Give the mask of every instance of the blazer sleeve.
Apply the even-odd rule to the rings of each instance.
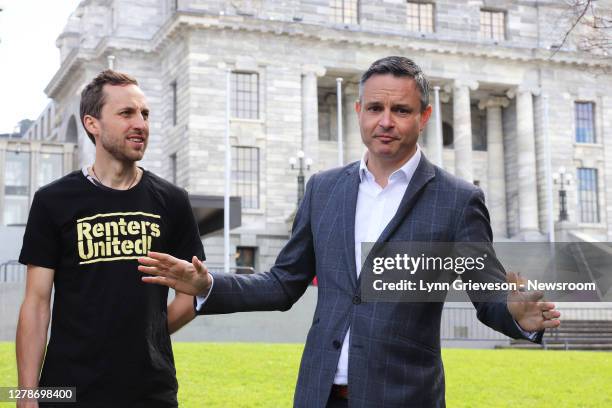
[[[492,244],[492,235],[489,214],[485,205],[483,191],[476,187],[470,195],[459,219],[455,233],[455,242],[465,250],[470,251],[470,243],[477,243],[473,248],[487,252],[489,266],[483,274],[467,274],[466,278],[472,279],[476,281],[497,282],[506,282],[506,273],[501,262],[497,259]],[[483,294],[477,294],[467,291],[476,309],[478,319],[485,325],[514,339],[526,339],[537,343],[541,343],[544,331],[540,331],[532,338],[527,337],[526,332],[522,332],[507,308],[507,292],[498,293],[483,302]]]
[[[268,272],[245,275],[214,273],[214,285],[205,303],[197,314],[220,314],[249,311],[288,310],[303,294],[315,275],[315,259],[311,221],[311,215],[316,175],[312,175],[308,182],[303,200],[296,214],[293,224],[291,237],[279,254],[273,267]]]

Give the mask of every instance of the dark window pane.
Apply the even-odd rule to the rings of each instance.
[[[232,194],[240,196],[242,201],[242,208],[247,208],[254,209],[259,208],[259,149],[255,147],[232,146]]]

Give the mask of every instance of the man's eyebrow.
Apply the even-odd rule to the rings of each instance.
[[[396,108],[402,108],[408,110],[413,110],[413,109],[410,105],[406,104],[401,104],[401,103],[399,104],[395,104],[391,107]]]

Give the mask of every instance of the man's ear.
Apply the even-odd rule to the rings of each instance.
[[[99,123],[97,119],[94,117],[90,115],[85,115],[83,118],[83,123],[85,128],[90,134],[94,135],[98,135],[100,131],[99,127]]]
[[[425,128],[427,123],[431,116],[433,109],[431,105],[428,105],[425,110],[421,112],[420,123],[420,131],[423,131]]]
[[[357,99],[357,101],[355,103],[355,110],[357,114],[360,114],[361,110],[361,103],[359,99]]]

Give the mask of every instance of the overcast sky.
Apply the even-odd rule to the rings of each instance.
[[[0,0],[0,6],[3,10],[0,14],[0,133],[10,133],[19,120],[26,118],[35,120],[50,101],[44,93],[44,89],[59,67],[59,52],[54,43],[63,29],[71,12],[75,9],[81,0]]]

